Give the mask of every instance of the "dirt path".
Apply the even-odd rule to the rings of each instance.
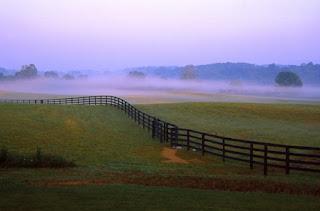
[[[166,147],[164,147],[161,153],[161,155],[167,160],[165,160],[162,162],[169,163],[175,163],[186,164],[190,162],[181,158],[176,155],[177,150],[175,149],[170,148]]]
[[[71,186],[94,185],[123,184],[131,184],[149,186],[172,187],[191,188],[226,191],[247,192],[282,193],[300,195],[311,195],[319,197],[320,195],[320,185],[294,184],[290,184],[285,182],[267,181],[253,180],[255,179],[247,180],[240,179],[238,180],[232,179],[203,177],[181,176],[168,175],[164,176],[151,174],[145,174],[141,172],[126,172],[110,173],[112,172],[106,174],[104,178],[88,179],[72,179],[60,180],[50,179],[52,180],[24,181],[30,185],[40,187],[66,187]]]

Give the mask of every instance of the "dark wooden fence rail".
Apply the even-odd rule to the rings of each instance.
[[[289,174],[291,170],[315,172],[320,173],[320,147],[315,147],[295,146],[237,139],[202,132],[189,129],[180,128],[174,124],[162,120],[141,111],[126,101],[118,97],[112,96],[87,96],[85,97],[77,97],[56,99],[26,100],[1,100],[1,103],[36,104],[60,104],[64,105],[68,104],[85,105],[111,105],[123,111],[141,127],[151,132],[153,138],[157,138],[162,143],[169,143],[173,147],[179,146],[184,148],[200,151],[202,155],[209,154],[215,155],[221,157],[224,162],[227,159],[235,160],[247,163],[252,170],[255,165],[263,166],[264,171],[264,175],[267,175],[269,167],[284,169],[285,174]]]

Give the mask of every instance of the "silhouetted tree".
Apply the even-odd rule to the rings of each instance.
[[[58,78],[59,76],[57,72],[53,71],[46,71],[44,74],[45,77],[50,78]]]
[[[130,77],[137,78],[141,79],[146,77],[146,76],[143,72],[137,71],[133,71],[129,72],[128,76]]]
[[[89,76],[85,74],[81,74],[77,77],[80,79],[87,79],[88,77]]]
[[[182,72],[181,79],[186,80],[192,80],[197,78],[196,69],[194,65],[188,65],[184,67]]]
[[[33,64],[29,64],[31,65],[23,65],[20,71],[15,73],[15,77],[18,78],[24,79],[25,78],[33,78],[37,76],[38,72],[36,66]]]
[[[63,77],[63,79],[68,80],[74,80],[75,78],[73,75],[69,74],[65,74]]]
[[[299,76],[296,74],[290,71],[286,71],[278,73],[277,78],[276,76],[275,81],[279,86],[292,87],[299,87],[303,86],[303,84]]]

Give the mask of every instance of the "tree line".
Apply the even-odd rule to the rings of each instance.
[[[16,72],[12,75],[5,75],[2,73],[0,73],[0,80],[12,80],[29,79],[33,79],[37,78],[41,76],[35,64],[31,64],[27,65],[23,65],[20,69],[20,70]],[[60,76],[58,72],[54,71],[45,71],[43,75],[45,78],[58,79],[71,80],[76,79],[76,76],[73,75],[69,73],[66,73]],[[88,76],[84,75],[79,75],[78,78],[85,78]]]
[[[285,65],[275,64],[259,65],[247,63],[237,63],[228,62],[224,63],[216,63],[200,65],[174,66],[149,66],[130,68],[125,69],[126,72],[133,71],[138,71],[152,77],[168,78],[173,79],[195,78],[201,80],[238,81],[247,82],[264,85],[272,85],[275,83],[275,79],[280,72],[293,72],[300,78],[303,84],[316,85],[320,85],[320,64],[315,64],[311,62],[298,65]],[[195,71],[190,70],[195,68]]]
[[[284,71],[282,71],[278,73],[274,80],[274,81],[278,86],[283,87],[302,87],[303,85],[302,79],[299,76],[299,75],[287,69]],[[199,71],[196,66],[192,65],[187,65],[182,68],[180,78],[182,80],[198,80],[199,78]],[[128,74],[129,77],[142,79],[146,77],[146,73],[145,73],[141,71],[135,70],[134,71],[130,71]],[[232,81],[232,84],[237,83],[239,83],[239,80],[235,80],[237,81]]]

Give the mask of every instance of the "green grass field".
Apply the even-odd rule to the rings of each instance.
[[[138,129],[134,122],[128,120],[128,118],[119,111],[113,108],[108,108],[101,106],[97,107],[67,106],[54,106],[18,105],[1,105],[1,121],[0,126],[3,131],[1,133],[1,145],[7,146],[9,150],[27,153],[31,153],[35,151],[36,147],[40,147],[43,151],[60,155],[68,159],[74,160],[80,165],[102,165],[111,162],[120,162],[124,161],[141,162],[141,158],[135,154],[144,148],[159,148],[161,147],[153,144],[149,135]],[[147,160],[151,162],[154,160],[160,160],[159,156],[151,154],[147,159],[143,157],[143,163]]]
[[[250,210],[254,209],[265,210],[275,209],[280,210],[318,210],[320,206],[319,195],[309,194],[315,193],[320,189],[318,175],[301,173],[293,173],[287,177],[282,171],[272,170],[269,177],[264,177],[260,166],[251,171],[247,165],[236,162],[222,162],[220,158],[209,156],[202,157],[198,152],[177,151],[177,155],[189,163],[167,163],[161,152],[165,146],[150,138],[150,134],[138,126],[123,113],[110,106],[69,106],[47,105],[0,105],[0,147],[5,146],[10,151],[21,153],[34,153],[38,146],[45,152],[59,155],[76,163],[79,167],[67,169],[0,169],[0,210],[59,210],[63,207],[70,210],[79,209],[104,210],[108,208],[129,209],[158,209],[162,210],[187,209]],[[184,104],[139,105],[143,110],[185,127],[208,131],[213,131],[237,137],[261,139],[263,137],[275,142],[318,146],[316,137],[319,133],[320,110],[318,106],[294,105],[238,104],[215,103],[188,103]],[[282,134],[282,126],[291,131]],[[291,138],[295,136],[308,137],[307,139]],[[200,119],[197,124],[193,119]],[[283,117],[278,115],[284,113]]]
[[[192,189],[173,188],[161,187],[147,187],[135,185],[111,185],[97,186],[97,185],[65,187],[44,188],[31,187],[24,187],[16,185],[12,191],[8,186],[3,192],[8,195],[0,198],[0,206],[1,210],[19,210],[22,206],[24,210],[61,210],[62,206],[64,210],[99,210],[116,209],[125,210],[129,209],[140,210],[223,210],[270,210],[270,208],[278,210],[319,210],[320,206],[318,198],[313,198],[301,196],[288,196],[281,194],[247,193],[216,191],[211,191]]]
[[[269,104],[235,103],[183,103],[179,104],[140,105],[139,108],[151,114],[156,115],[165,120],[173,122],[182,127],[195,129],[211,133],[217,133],[225,136],[253,140],[294,145],[315,146],[320,147],[320,105],[286,104]]]

